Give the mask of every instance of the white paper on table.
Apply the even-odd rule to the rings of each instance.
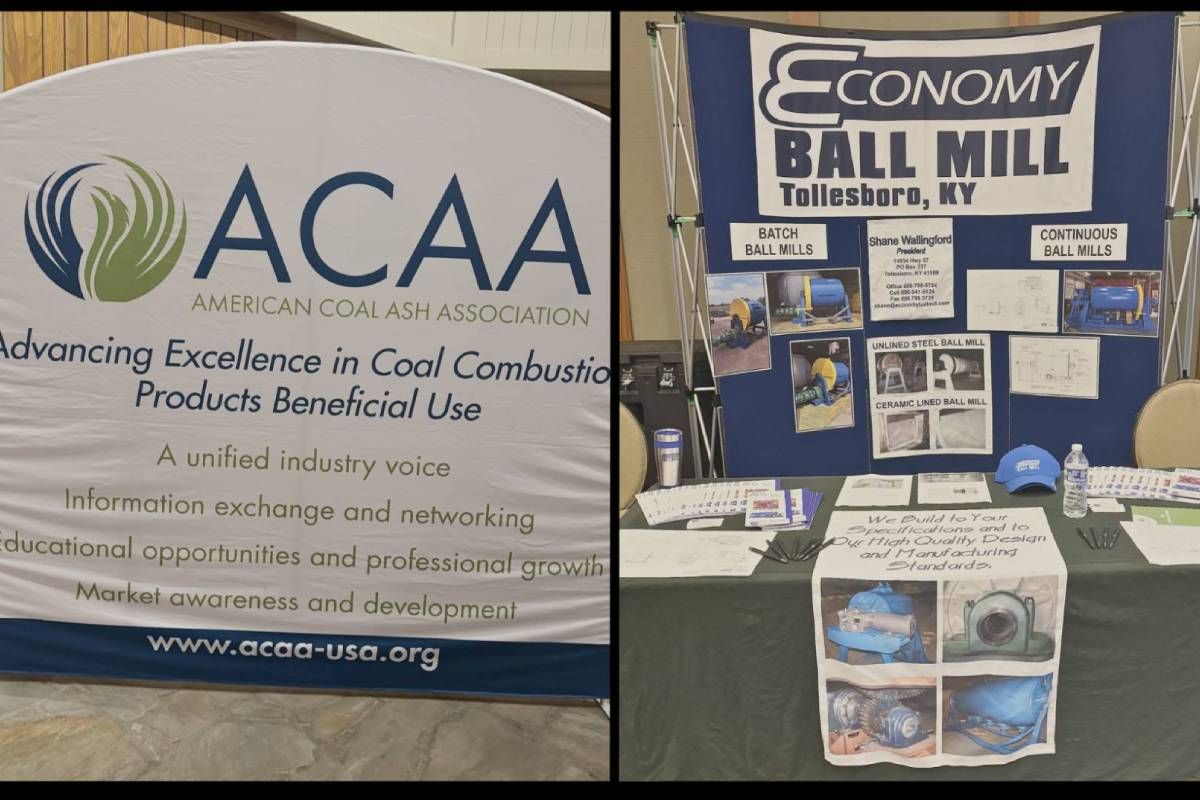
[[[721,576],[743,577],[751,575],[763,556],[749,551],[751,545],[763,550],[763,533],[756,531],[672,531],[625,529],[620,531],[619,578],[655,578]]]
[[[912,475],[878,475],[870,474],[846,477],[834,506],[855,506],[859,507],[880,506],[908,506],[911,497]]]
[[[719,528],[724,522],[723,518],[718,517],[714,518],[698,518],[690,520],[685,527],[690,530],[710,528]]]
[[[918,475],[918,504],[979,503],[991,503],[991,498],[986,478],[983,473],[923,473]]]
[[[992,330],[1043,333],[1058,333],[1058,287],[1060,271],[1050,269],[1028,270],[1012,269],[967,269],[967,330]]]
[[[1183,565],[1200,564],[1200,527],[1194,526],[1168,525],[1155,524],[1132,520],[1121,522],[1122,526],[1149,563],[1156,565]]]
[[[1125,511],[1125,507],[1114,498],[1089,498],[1087,501],[1089,511],[1099,513],[1121,513]]]

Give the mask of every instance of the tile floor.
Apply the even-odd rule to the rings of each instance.
[[[286,779],[450,779],[607,780],[609,775],[609,721],[597,703],[529,703],[400,696],[369,696],[74,683],[1,679],[0,684],[0,780],[29,779]]]

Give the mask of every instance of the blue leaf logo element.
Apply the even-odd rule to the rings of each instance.
[[[61,289],[78,298],[112,302],[125,302],[139,298],[157,287],[175,267],[183,250],[187,229],[186,207],[176,202],[171,189],[156,171],[153,175],[135,162],[116,156],[107,156],[125,167],[132,202],[99,186],[93,187],[92,198],[96,213],[96,232],[85,253],[72,226],[72,202],[82,179],[75,176],[100,162],[76,165],[57,177],[52,173],[42,183],[35,197],[28,197],[25,212],[25,237],[31,253],[42,272]]]
[[[74,231],[71,218],[71,205],[80,179],[74,180],[60,204],[59,199],[64,187],[76,174],[98,164],[94,162],[72,167],[51,183],[55,177],[53,173],[44,180],[39,188],[32,210],[30,204],[32,197],[27,199],[25,218],[25,236],[31,253],[43,273],[62,289],[80,299],[84,299],[80,278],[80,269],[83,251]]]

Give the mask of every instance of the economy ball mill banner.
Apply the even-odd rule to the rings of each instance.
[[[389,51],[341,46],[267,43],[173,50],[77,69],[0,96],[0,468],[0,672],[502,694],[607,697],[609,586],[609,124],[606,117],[538,88],[491,73]]]
[[[1005,451],[1031,441],[1059,455],[1083,439],[1096,463],[1133,463],[1129,437],[1095,437],[1115,419],[1132,419],[1159,384],[1164,265],[1163,208],[1169,190],[1176,14],[1131,11],[1060,24],[984,30],[902,32],[803,27],[693,13],[681,16],[705,244],[712,358],[723,411],[724,465],[730,477],[988,472]],[[831,326],[845,328],[837,353],[821,352],[843,368],[824,392],[807,370],[792,368]],[[1074,336],[1102,337],[1084,347]]]

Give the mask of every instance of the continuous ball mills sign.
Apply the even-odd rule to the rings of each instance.
[[[609,586],[609,119],[528,84],[488,72],[380,49],[310,44],[255,43],[167,50],[70,71],[0,95],[0,571],[0,672],[234,683],[573,697],[608,696]]]

